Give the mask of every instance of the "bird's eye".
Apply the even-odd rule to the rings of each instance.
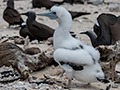
[[[53,14],[56,14],[56,12],[53,12]]]
[[[95,71],[98,73],[101,71],[99,70]]]

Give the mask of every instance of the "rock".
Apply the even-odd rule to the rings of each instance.
[[[120,5],[116,3],[112,4],[109,5],[109,10],[112,12],[119,12],[120,10]]]

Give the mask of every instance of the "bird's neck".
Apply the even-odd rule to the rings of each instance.
[[[28,23],[31,24],[32,24],[33,21],[35,21],[35,17],[28,17],[27,20],[27,25]],[[32,23],[30,23],[30,22],[31,22]]]
[[[7,3],[7,7],[15,9],[14,8],[14,0],[9,0]]]
[[[53,37],[53,41],[54,49],[57,49],[55,48],[60,47],[61,43],[66,40],[71,38],[72,37],[69,32],[71,29],[72,25],[72,21],[73,20],[69,19],[65,21],[64,22],[65,18],[64,20],[58,20],[59,25],[57,29],[55,31]]]
[[[95,32],[90,33],[86,34],[88,35],[92,43],[93,44],[98,36],[97,36]]]

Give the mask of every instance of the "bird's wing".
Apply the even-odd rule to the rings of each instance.
[[[91,13],[85,12],[79,12],[69,11],[72,16],[72,20],[73,19],[83,15],[89,15]]]
[[[52,36],[54,31],[55,30],[47,26],[42,24],[35,21],[31,24],[38,29],[36,30],[39,30],[40,32],[40,33],[41,36],[46,35]],[[35,32],[39,33],[38,31]]]
[[[35,26],[37,28],[41,29],[39,30],[47,31],[51,31],[55,30],[51,28],[46,25],[39,23],[35,21],[35,22],[32,23],[34,27]]]
[[[100,34],[100,27],[95,24],[94,23],[93,29],[94,31],[97,35],[98,37]]]
[[[6,17],[7,18],[8,18],[11,23],[16,22],[20,22],[21,21],[22,23],[23,20],[20,15],[18,11],[14,9],[7,9],[4,13],[4,14]]]
[[[120,40],[120,16],[118,16],[117,21],[114,25],[110,26],[111,33],[112,37],[112,44],[115,44],[116,42],[116,41]]]
[[[99,24],[100,29],[100,33],[98,37],[105,36],[103,37],[110,38],[110,32],[109,34],[110,30],[109,27],[111,26],[109,25],[114,25],[117,21],[117,17],[115,15],[111,14],[105,14],[103,13],[99,15],[97,19],[97,20]]]
[[[17,10],[13,9],[7,9],[5,13],[6,14],[12,17],[16,17],[20,14],[19,13]]]
[[[91,58],[93,59],[93,61],[97,62],[99,60],[100,56],[100,55],[99,51],[92,47],[93,46],[84,45],[84,48],[83,49],[87,51],[89,54],[90,56],[91,54]]]
[[[60,48],[54,51],[54,55],[53,55],[56,62],[58,62],[61,67],[65,70],[69,70],[67,69],[72,70],[83,70],[84,68],[84,66],[89,65],[93,65],[94,62],[93,61],[90,55],[89,56],[89,52],[88,54],[85,50],[80,49],[76,50],[64,49],[65,48]]]

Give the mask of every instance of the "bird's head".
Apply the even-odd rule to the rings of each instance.
[[[30,16],[36,17],[36,13],[33,11],[29,11],[25,13],[21,13],[20,15],[26,15],[28,17],[32,17]]]
[[[42,16],[46,16],[50,18],[51,19],[63,19],[64,17],[64,19],[68,17],[71,17],[71,14],[62,6],[55,5],[50,9],[52,10],[46,13],[37,14],[37,15]]]
[[[7,3],[7,7],[12,8],[14,8],[14,0],[8,0]]]
[[[79,33],[81,34],[85,34],[89,36],[90,38],[94,38],[92,37],[97,38],[97,36],[95,32],[91,30],[87,30],[89,31],[81,32]]]
[[[84,32],[80,32],[80,34],[86,34],[89,35],[87,34],[94,32],[90,30]]]

